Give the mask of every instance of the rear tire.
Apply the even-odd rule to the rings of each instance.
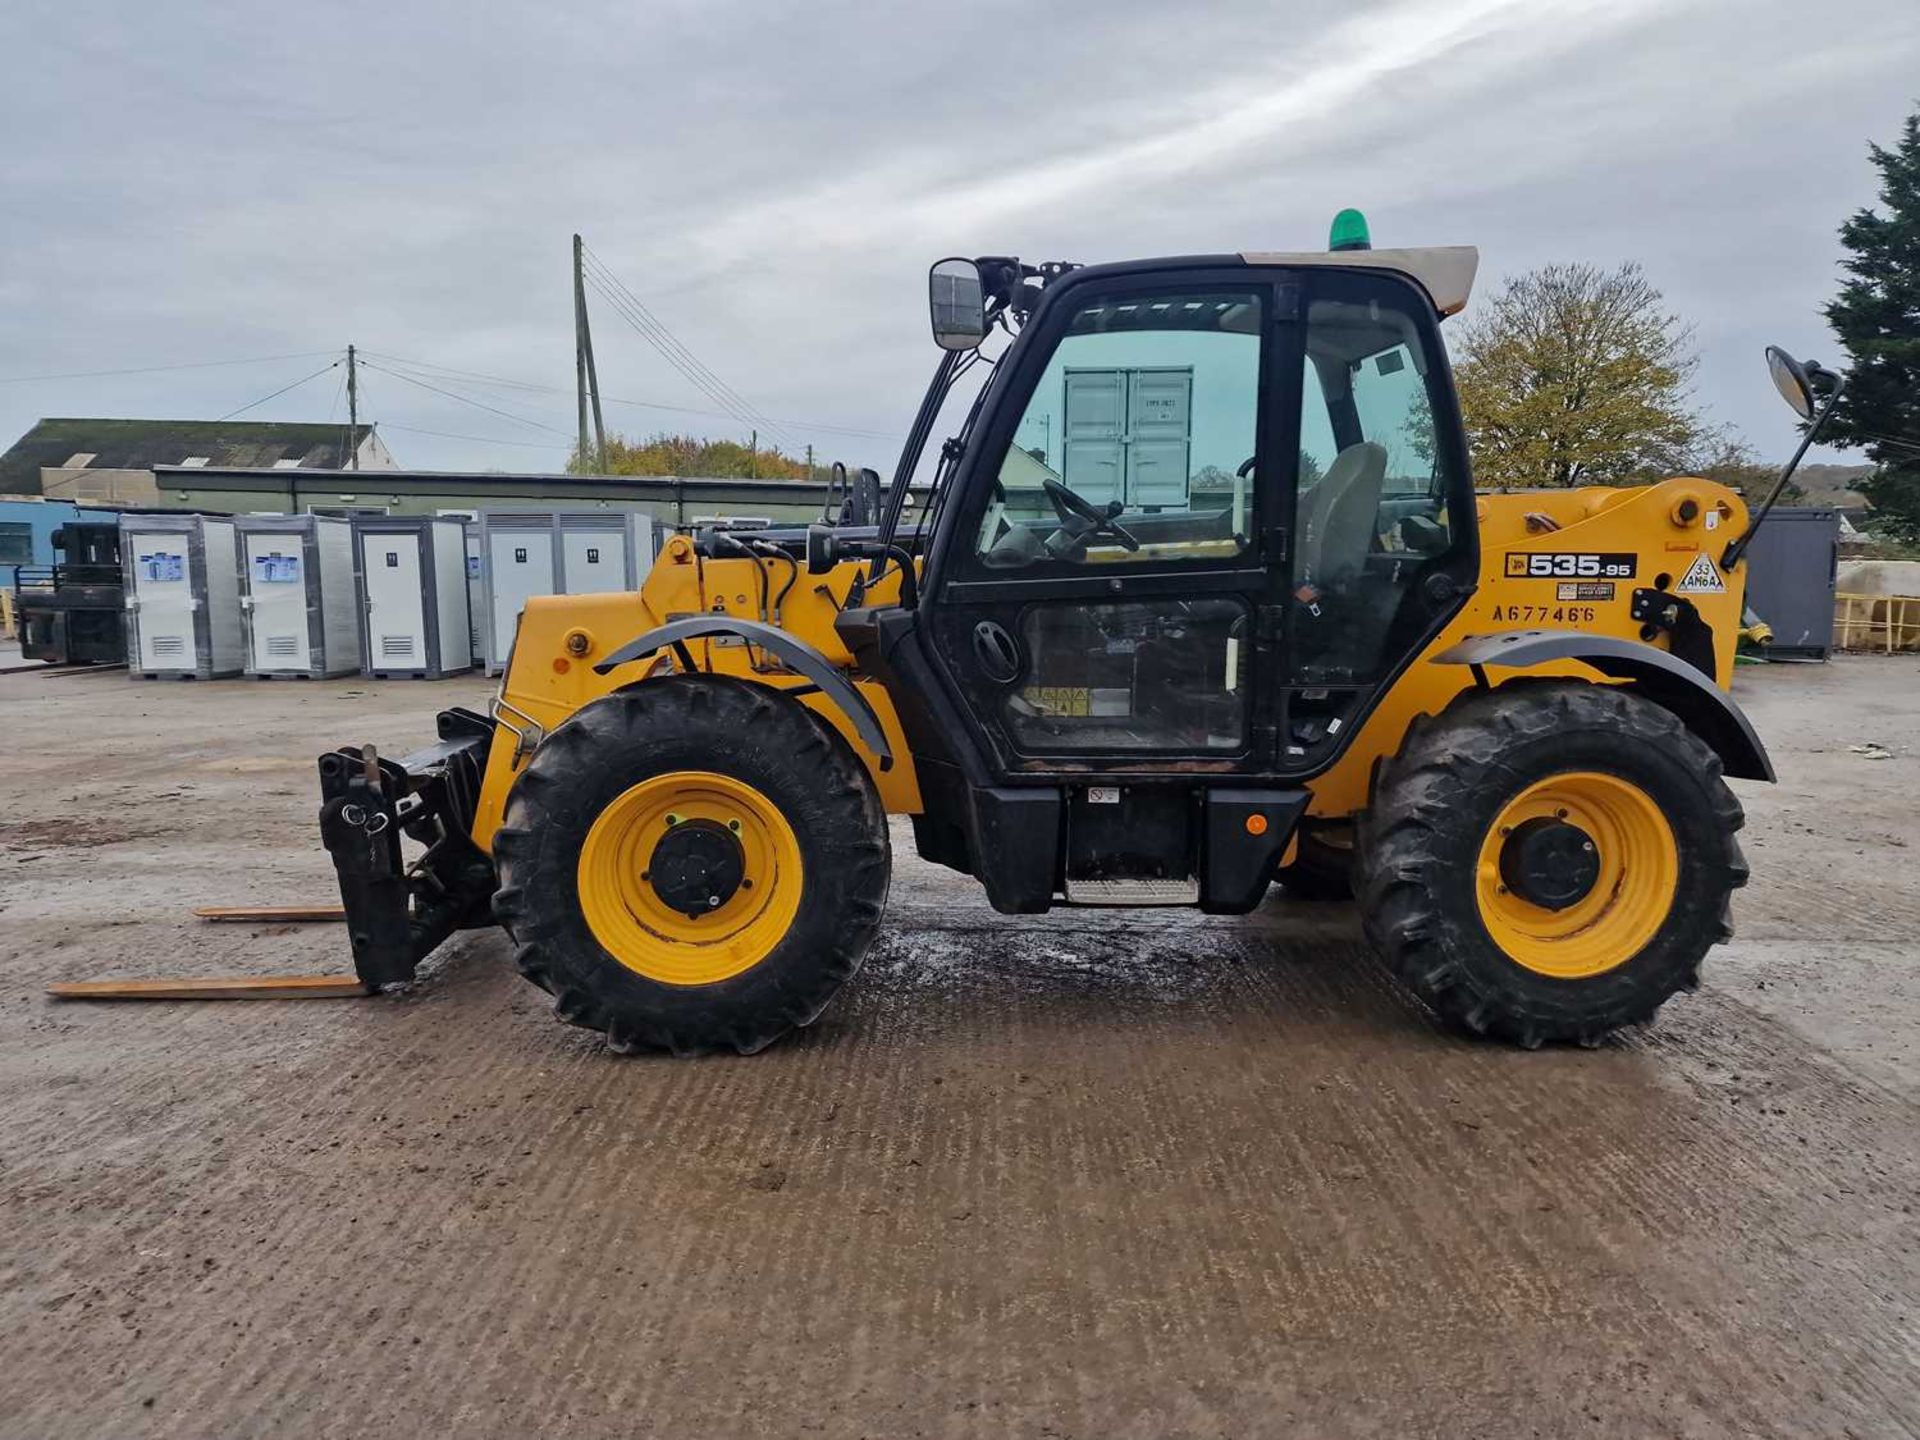
[[[1749,873],[1735,838],[1744,818],[1715,754],[1670,712],[1615,687],[1558,681],[1518,681],[1468,694],[1439,716],[1411,726],[1402,752],[1385,763],[1360,831],[1358,887],[1367,939],[1393,972],[1444,1020],[1468,1033],[1500,1037],[1530,1048],[1548,1040],[1593,1044],[1620,1026],[1647,1021],[1676,990],[1697,988],[1700,963],[1710,946],[1731,938],[1730,895]],[[1536,908],[1504,866],[1512,831],[1570,815],[1605,869],[1578,902]]]
[[[837,732],[802,705],[761,685],[694,674],[649,681],[583,706],[543,742],[513,788],[493,847],[500,878],[494,912],[516,942],[521,972],[554,995],[554,1012],[570,1023],[604,1032],[616,1052],[652,1049],[687,1055],[723,1050],[752,1053],[816,1017],[859,965],[880,923],[891,872],[885,813],[865,768]],[[726,824],[744,844],[745,880],[707,915],[684,916],[662,903],[649,866],[667,873],[658,838],[688,818],[711,813],[702,859],[727,846]]]

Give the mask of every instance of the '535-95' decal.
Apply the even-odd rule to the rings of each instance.
[[[1630,579],[1636,576],[1637,556],[1632,552],[1524,552],[1508,551],[1505,556],[1504,574],[1506,578],[1551,579]]]

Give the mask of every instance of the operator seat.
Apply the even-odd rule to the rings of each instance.
[[[1317,484],[1303,496],[1304,512],[1300,519],[1299,581],[1323,589],[1343,583],[1361,568],[1374,541],[1387,461],[1387,449],[1376,442],[1362,441],[1342,450]]]

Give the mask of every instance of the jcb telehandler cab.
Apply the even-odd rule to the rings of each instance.
[[[1640,487],[1476,494],[1439,325],[1468,301],[1473,249],[1346,250],[1032,267],[1008,258],[942,261],[932,269],[933,334],[944,352],[874,527],[674,536],[639,593],[533,599],[490,715],[447,712],[439,745],[398,762],[352,747],[321,757],[323,835],[339,869],[358,973],[370,989],[401,980],[454,929],[498,921],[562,1019],[604,1031],[614,1048],[754,1051],[816,1016],[855,970],[881,923],[891,864],[887,813],[909,814],[920,855],[977,878],[996,910],[1020,915],[1062,904],[1252,910],[1276,880],[1300,894],[1354,893],[1371,943],[1405,984],[1449,1022],[1520,1043],[1596,1040],[1693,984],[1747,871],[1735,839],[1743,812],[1721,777],[1773,778],[1763,747],[1728,697],[1750,515],[1738,494],[1696,477]],[[916,507],[908,486],[949,393],[968,375],[985,379]],[[1805,416],[1835,381],[1773,354],[1776,379]]]

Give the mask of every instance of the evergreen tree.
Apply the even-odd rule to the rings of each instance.
[[[1900,140],[1891,150],[1872,144],[1869,150],[1882,178],[1879,198],[1884,212],[1860,209],[1840,229],[1849,277],[1825,312],[1849,357],[1848,389],[1822,438],[1836,444],[1863,447],[1879,468],[1860,488],[1874,507],[1877,525],[1903,540],[1920,543],[1920,110],[1907,117]]]

